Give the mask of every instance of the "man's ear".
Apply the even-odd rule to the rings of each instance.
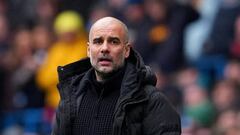
[[[127,43],[125,49],[125,58],[128,58],[130,54],[130,50],[131,46],[129,43]]]
[[[90,57],[90,49],[89,44],[91,43],[87,42],[87,56]]]

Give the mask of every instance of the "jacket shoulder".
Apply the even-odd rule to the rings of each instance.
[[[58,74],[59,82],[63,81],[68,78],[70,78],[76,75],[78,75],[85,72],[91,68],[91,66],[89,58],[84,58],[86,59],[82,59],[78,61],[74,62],[64,66],[58,66],[57,70]]]
[[[162,101],[167,100],[167,101],[164,102],[168,102],[168,100],[167,97],[163,95],[164,94],[155,87],[156,86],[150,85],[145,85],[144,88],[144,90],[147,96],[150,100],[157,100]]]

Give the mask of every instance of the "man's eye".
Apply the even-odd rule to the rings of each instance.
[[[120,41],[116,40],[113,40],[112,39],[111,44],[116,45],[120,44]]]
[[[98,45],[102,44],[102,41],[100,40],[94,40],[93,43],[94,44]]]

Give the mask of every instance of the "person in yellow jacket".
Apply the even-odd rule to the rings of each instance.
[[[56,18],[54,22],[54,30],[57,36],[57,40],[51,47],[48,51],[47,56],[45,60],[42,64],[40,68],[37,73],[36,80],[38,85],[45,91],[46,97],[46,106],[54,109],[57,107],[59,100],[59,95],[57,91],[57,87],[56,86],[58,82],[57,76],[57,72],[56,70],[58,66],[64,65],[81,59],[87,57],[87,35],[83,25],[83,21],[81,17],[77,12],[73,11],[63,11],[63,12],[59,14]]]

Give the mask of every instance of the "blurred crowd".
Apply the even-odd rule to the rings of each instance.
[[[181,116],[183,135],[240,135],[240,129],[240,8],[240,0],[234,0],[91,0],[85,1],[75,0],[71,1],[67,0],[0,0],[0,135],[49,135],[59,99],[57,88],[58,79],[57,74],[57,66],[64,65],[78,60],[87,56],[86,52],[89,28],[97,19],[107,16],[113,16],[123,21],[129,27],[130,41],[133,47],[143,56],[143,60],[154,69],[157,77],[157,88],[167,96]]]

